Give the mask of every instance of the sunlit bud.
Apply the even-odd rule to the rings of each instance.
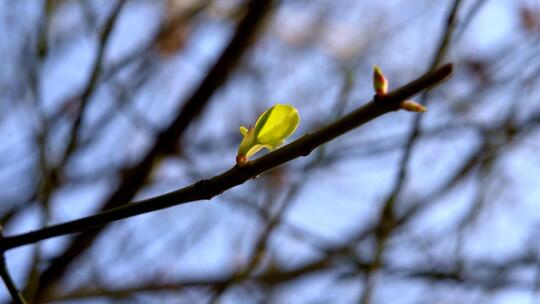
[[[388,90],[388,81],[378,66],[374,66],[373,82],[374,88],[375,91],[377,96],[383,96],[387,94]]]
[[[298,126],[300,119],[297,109],[290,105],[282,104],[276,104],[260,115],[255,125],[248,128],[244,127],[240,127],[240,133],[244,136],[239,146],[236,162],[240,166],[246,165],[250,157],[262,149],[265,148],[271,151],[282,145],[288,137],[292,135]]]

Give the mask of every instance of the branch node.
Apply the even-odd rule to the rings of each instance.
[[[312,149],[311,149],[305,145],[303,145],[300,149],[300,154],[305,157],[306,156],[307,156],[311,153]]]

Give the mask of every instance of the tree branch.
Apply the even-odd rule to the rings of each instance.
[[[0,250],[6,250],[33,243],[50,238],[82,231],[122,219],[167,208],[189,202],[211,198],[267,171],[301,156],[307,156],[315,148],[378,117],[390,112],[398,110],[401,102],[445,80],[452,72],[452,65],[448,64],[436,70],[428,73],[383,97],[378,97],[345,116],[310,134],[305,135],[293,142],[285,146],[248,163],[242,167],[235,166],[229,170],[208,180],[201,180],[191,185],[169,193],[135,203],[128,204],[90,216],[37,230],[32,232],[4,238],[0,242]]]
[[[119,0],[115,6],[114,6],[111,14],[104,25],[99,38],[99,44],[96,57],[94,60],[89,79],[83,91],[80,96],[80,108],[70,129],[70,135],[66,149],[58,167],[61,168],[66,163],[77,147],[78,140],[80,135],[80,130],[87,107],[98,83],[98,80],[101,73],[102,66],[105,56],[106,49],[111,39],[113,29],[119,17],[121,11],[127,0]]]
[[[8,270],[4,254],[4,251],[0,251],[0,275],[6,286],[12,298],[14,304],[25,304],[27,303],[24,298],[21,292],[17,288]],[[0,238],[4,237],[3,236],[3,230],[0,226]]]
[[[376,244],[374,254],[375,258],[370,271],[367,273],[364,286],[364,290],[360,299],[360,303],[365,304],[370,304],[374,288],[373,274],[377,269],[376,265],[380,264],[386,243],[395,228],[396,220],[394,212],[394,207],[399,195],[403,189],[407,176],[407,166],[412,155],[413,147],[420,135],[420,128],[421,122],[424,116],[420,115],[416,115],[413,122],[413,126],[406,144],[404,153],[402,155],[399,165],[396,179],[390,192],[384,201],[380,212]],[[457,16],[462,0],[454,0],[451,8],[446,20],[446,26],[440,40],[435,54],[430,65],[429,70],[434,70],[441,64],[449,48],[450,42],[453,36],[454,30],[457,24]],[[425,90],[420,98],[420,103],[427,106],[429,90]]]

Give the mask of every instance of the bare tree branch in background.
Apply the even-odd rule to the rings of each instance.
[[[183,105],[178,115],[170,125],[158,135],[154,145],[137,165],[125,172],[123,182],[103,205],[102,210],[112,209],[130,200],[145,181],[152,168],[155,158],[171,151],[171,147],[174,147],[191,121],[196,118],[208,101],[213,91],[223,83],[232,69],[248,46],[251,39],[256,32],[258,22],[262,20],[271,3],[270,1],[252,1],[248,6],[246,14],[243,20],[238,26],[237,32],[226,49],[210,71],[199,87]],[[40,284],[37,291],[35,301],[40,302],[54,283],[61,277],[73,260],[81,254],[92,242],[98,235],[100,230],[93,230],[77,237],[62,255],[58,256],[41,275],[39,280]]]

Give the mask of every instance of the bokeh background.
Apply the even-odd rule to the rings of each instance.
[[[7,251],[6,257],[9,269],[30,303],[521,303],[540,303],[540,19],[540,3],[535,0],[284,0],[278,1],[202,0],[0,0],[0,220],[7,236],[89,215],[113,206],[158,195],[216,175],[233,166],[240,138],[239,126],[252,124],[260,113],[275,103],[289,103],[298,108],[302,121],[293,139],[326,124],[372,99],[372,68],[375,63],[382,68],[394,89],[444,62],[455,63],[453,79],[415,99],[427,104],[428,112],[420,115],[402,111],[391,113],[350,132],[306,156],[264,174],[209,201],[196,202],[124,220],[86,234],[61,237]],[[200,113],[182,113],[196,90],[204,91]],[[251,38],[230,55],[226,53],[238,32],[251,32]],[[162,134],[181,114],[187,127],[166,138]],[[220,64],[224,80],[212,86],[199,87]],[[255,9],[258,15],[249,26],[239,26]],[[6,289],[0,288],[3,303],[11,302]]]

